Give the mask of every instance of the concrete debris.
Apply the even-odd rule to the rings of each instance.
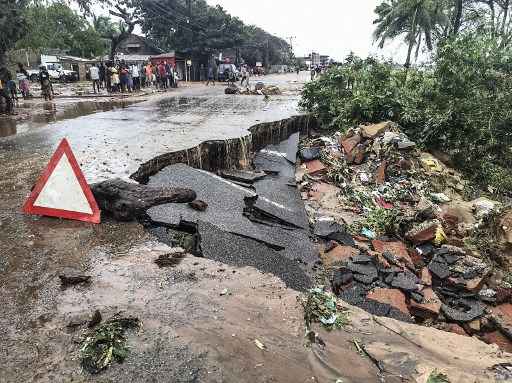
[[[342,299],[376,315],[393,316],[400,320],[410,321],[412,316],[417,323],[445,327],[459,327],[462,333],[481,337],[498,328],[501,334],[512,334],[512,309],[510,325],[500,316],[494,316],[495,328],[486,324],[486,313],[496,307],[512,301],[512,279],[500,278],[503,272],[492,265],[492,260],[485,257],[486,246],[475,246],[478,238],[475,233],[486,228],[496,235],[500,244],[512,243],[512,213],[507,217],[507,209],[494,220],[494,215],[501,213],[501,205],[486,198],[480,198],[471,202],[464,201],[461,195],[465,182],[462,177],[430,154],[420,152],[414,143],[391,122],[351,128],[345,135],[336,134],[329,139],[323,140],[321,161],[304,164],[307,169],[301,181],[301,190],[306,191],[306,208],[319,242],[330,250],[322,254],[322,263],[330,268],[331,288]],[[337,232],[351,235],[356,244],[351,245],[340,236],[332,235]],[[303,149],[307,149],[314,140],[304,140]]]

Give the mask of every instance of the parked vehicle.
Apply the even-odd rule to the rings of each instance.
[[[218,80],[221,81],[228,81],[228,79],[225,74],[228,72],[233,73],[234,79],[235,81],[239,81],[241,77],[240,73],[234,64],[220,64],[218,67]]]
[[[76,71],[72,71],[63,69],[61,65],[57,63],[47,63],[41,65],[44,65],[48,71],[52,80],[55,81],[67,82],[78,81],[78,74]],[[33,82],[39,81],[39,69],[28,69],[27,71],[29,75],[29,79]]]

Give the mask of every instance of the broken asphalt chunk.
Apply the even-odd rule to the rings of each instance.
[[[220,170],[220,174],[223,178],[240,182],[248,184],[251,184],[265,177],[267,173],[261,172],[255,172],[243,170]]]
[[[66,288],[67,287],[76,285],[81,284],[89,284],[91,279],[91,276],[85,275],[68,275],[60,274],[59,277],[62,287]]]
[[[447,319],[454,322],[470,322],[484,315],[484,306],[479,301],[467,299],[453,299],[451,305],[445,304],[444,303],[441,305],[441,309]]]
[[[410,292],[418,290],[418,283],[419,283],[418,279],[414,274],[409,271],[406,271],[401,273],[396,274],[391,283],[392,286],[401,290],[408,292]]]

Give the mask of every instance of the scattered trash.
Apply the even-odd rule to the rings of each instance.
[[[129,349],[126,344],[125,332],[129,329],[139,329],[142,323],[136,318],[131,317],[121,318],[114,318],[104,323],[88,334],[85,337],[81,344],[80,353],[81,364],[83,368],[92,374],[96,374],[105,369],[115,360],[120,364],[128,357]]]
[[[267,350],[266,346],[260,341],[257,339],[255,339],[254,342],[257,347],[262,350],[265,351]]]
[[[436,371],[435,371],[431,373],[426,383],[450,383],[447,376],[443,374]]]
[[[312,323],[321,323],[325,329],[330,330],[338,329],[348,324],[348,312],[338,305],[337,298],[331,293],[325,292],[321,286],[310,290],[307,296],[303,301],[305,323],[308,330],[310,329]]]
[[[227,294],[231,295],[228,290],[229,289],[223,289],[220,293],[219,295],[222,296],[229,295]]]

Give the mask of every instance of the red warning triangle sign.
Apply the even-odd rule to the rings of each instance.
[[[24,206],[23,211],[27,214],[41,215],[83,221],[93,223],[100,223],[100,210],[67,140],[63,139],[51,159],[47,167],[41,175]]]

